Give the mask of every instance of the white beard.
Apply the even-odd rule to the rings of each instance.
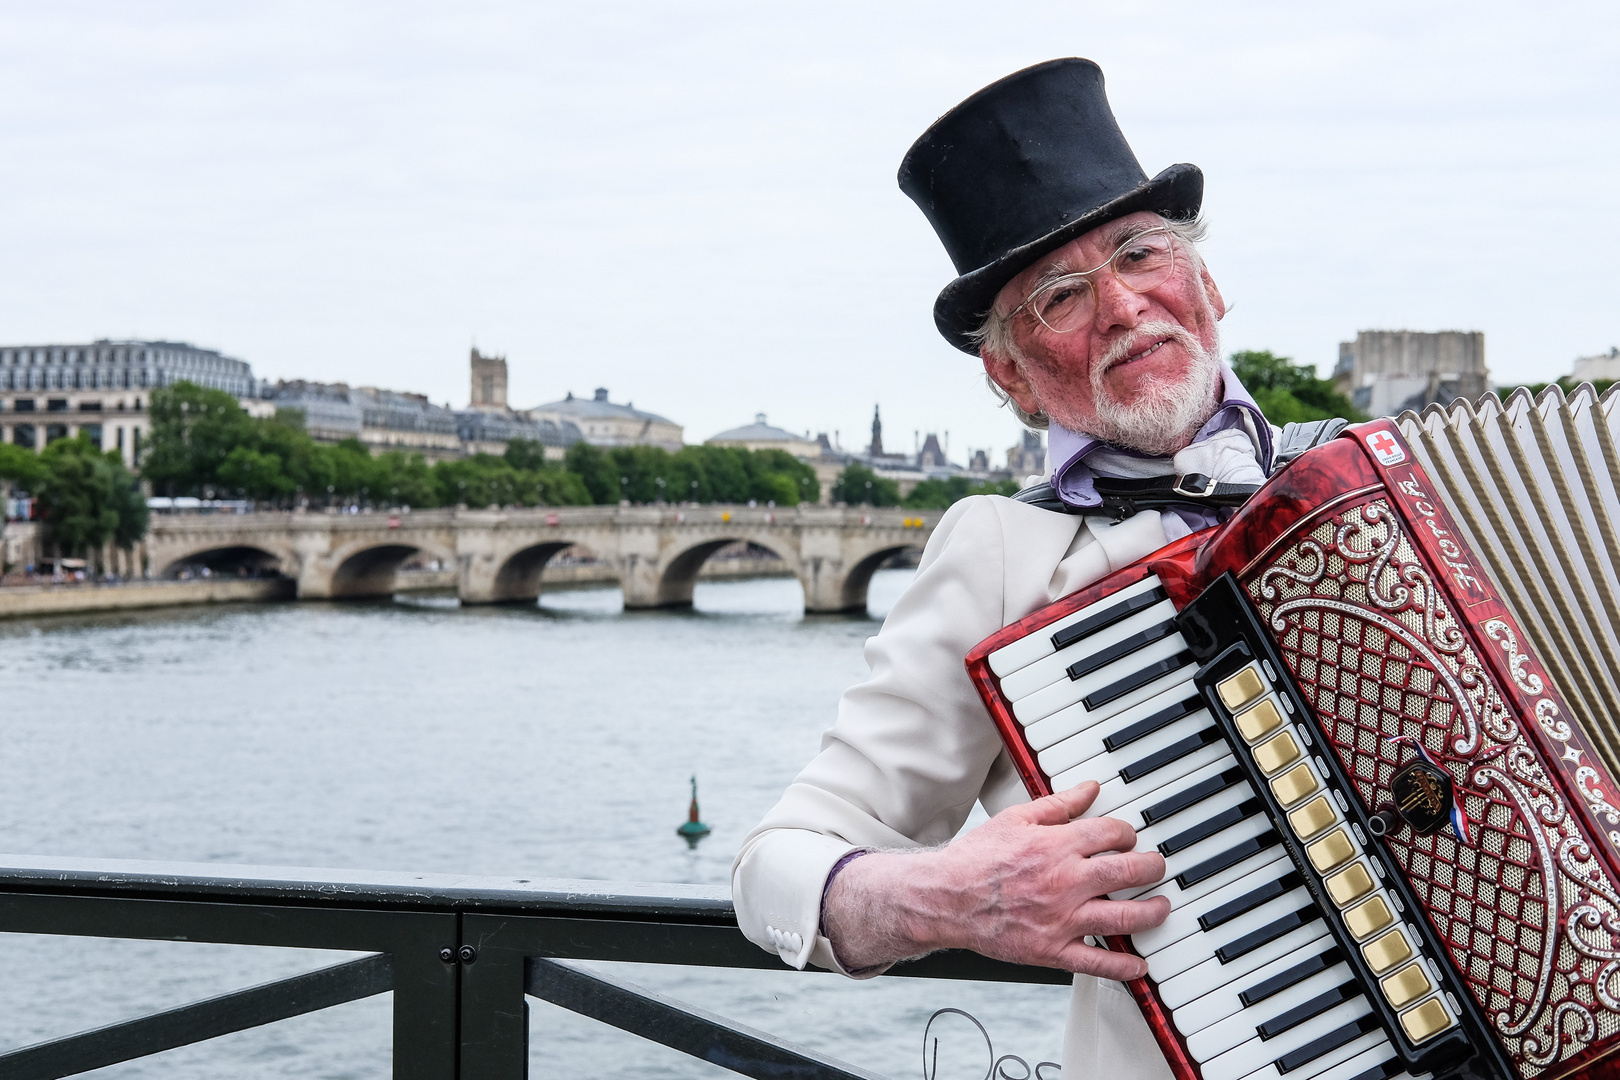
[[[1223,374],[1218,344],[1208,349],[1184,327],[1168,320],[1143,323],[1131,335],[1118,341],[1092,368],[1091,386],[1095,415],[1088,418],[1054,415],[1053,419],[1072,430],[1081,431],[1103,441],[1154,456],[1166,456],[1186,446],[1217,409],[1216,392]],[[1117,400],[1103,380],[1110,366],[1156,338],[1167,338],[1182,346],[1190,361],[1181,379],[1163,379],[1150,384],[1143,393],[1128,401]]]

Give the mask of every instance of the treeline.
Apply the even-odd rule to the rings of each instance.
[[[231,395],[184,382],[151,394],[152,433],[140,469],[155,494],[245,498],[275,506],[348,504],[402,506],[577,505],[692,501],[792,505],[819,500],[820,487],[812,468],[785,452],[692,445],[672,454],[653,447],[598,448],[581,442],[569,448],[562,461],[549,461],[540,443],[514,439],[502,455],[479,454],[429,465],[420,453],[390,451],[374,455],[358,440],[319,444],[305,431],[302,414],[288,409],[268,418],[250,417]]]
[[[132,548],[146,533],[149,512],[137,480],[127,470],[118,451],[100,452],[82,433],[73,439],[57,439],[40,452],[0,443],[0,479],[10,494],[26,494],[35,499],[37,516],[51,527],[51,537],[62,552],[72,555],[94,553],[110,542],[125,550]]]
[[[902,507],[910,509],[943,509],[970,495],[988,494],[1010,496],[1018,490],[1018,482],[1011,480],[977,483],[964,476],[929,479],[920,482],[902,499],[896,481],[879,476],[867,466],[851,465],[843,470],[832,488],[831,497],[834,502],[879,507]]]
[[[1233,353],[1229,358],[1234,372],[1247,390],[1251,393],[1264,416],[1274,425],[1282,426],[1288,423],[1341,418],[1357,423],[1371,418],[1356,408],[1347,396],[1337,390],[1331,380],[1317,378],[1315,365],[1296,365],[1291,358],[1278,356],[1267,350],[1247,350]]]

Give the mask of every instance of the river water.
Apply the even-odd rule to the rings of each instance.
[[[700,583],[690,612],[624,612],[616,588],[547,593],[535,608],[468,608],[430,597],[371,604],[291,604],[197,609],[0,623],[0,851],[43,855],[725,884],[737,845],[815,749],[842,689],[865,674],[861,648],[912,572],[886,569],[874,579],[868,616],[805,616],[795,579]],[[892,1077],[921,1076],[923,1027],[937,1008],[961,1008],[983,1021],[997,1052],[1056,1061],[1067,989],[898,979],[852,982],[832,975],[628,966],[621,976]],[[346,954],[231,946],[0,935],[0,1045],[12,1048],[335,962]],[[104,1077],[387,1077],[389,1070],[389,995],[101,1071]],[[733,1075],[543,1003],[531,1002],[531,1076],[694,1077]],[[984,1042],[954,1013],[944,1021],[938,1080],[984,1076]],[[689,775],[697,774],[704,818],[715,831],[693,852],[673,831],[686,814]]]

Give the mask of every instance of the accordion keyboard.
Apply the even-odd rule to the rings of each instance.
[[[1262,798],[1193,680],[1199,667],[1174,621],[1177,612],[1156,577],[1150,576],[990,654],[988,664],[1053,791],[1095,779],[1102,788],[1090,814],[1120,817],[1138,830],[1138,850],[1156,849],[1166,858],[1166,879],[1157,886],[1115,894],[1117,899],[1163,894],[1173,906],[1164,925],[1131,938],[1191,1057],[1207,1080],[1387,1080],[1407,1074],[1369,999],[1326,921],[1324,914],[1286,848]],[[1267,776],[1292,776],[1300,805],[1317,816],[1302,825],[1329,838],[1340,814],[1317,794],[1324,787],[1297,743],[1289,747],[1284,716],[1278,718],[1245,749]],[[1359,940],[1383,930],[1393,919],[1367,903],[1377,890],[1366,859],[1341,858],[1332,865],[1346,895],[1357,900]],[[1257,703],[1279,702],[1256,665],[1222,683],[1222,701],[1236,702],[1258,724]],[[1436,985],[1421,959],[1407,955],[1389,963],[1406,981],[1400,992],[1414,1002]]]

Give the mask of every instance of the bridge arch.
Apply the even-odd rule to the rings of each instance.
[[[513,552],[500,564],[495,573],[490,601],[496,603],[532,603],[538,599],[545,567],[554,556],[571,547],[588,547],[569,538],[549,538]]]
[[[878,546],[859,556],[840,577],[836,568],[825,565],[822,559],[809,560],[809,565],[801,568],[800,576],[807,598],[818,598],[815,610],[825,612],[862,612],[866,610],[870,583],[875,572],[896,555],[909,551],[919,551],[922,545],[917,543],[887,543]]]
[[[259,577],[285,575],[290,576],[289,571],[296,572],[296,562],[289,562],[290,553],[273,551],[266,547],[250,544],[227,544],[201,548],[171,557],[167,563],[156,571],[156,577],[172,580],[198,574],[205,569],[212,575],[233,577],[246,576]]]
[[[333,598],[351,598],[389,596],[395,591],[397,572],[408,559],[419,553],[439,559],[447,565],[454,565],[455,555],[429,546],[396,541],[363,545],[351,548],[333,558],[335,564],[325,596]]]
[[[797,560],[791,553],[783,551],[778,545],[767,541],[771,538],[749,535],[726,535],[703,539],[665,558],[657,578],[656,591],[651,605],[641,604],[635,606],[681,607],[691,605],[696,581],[703,564],[716,552],[733,543],[742,542],[764,549],[783,561],[784,565],[791,569],[797,569]],[[627,587],[626,600],[628,605],[632,600]]]

